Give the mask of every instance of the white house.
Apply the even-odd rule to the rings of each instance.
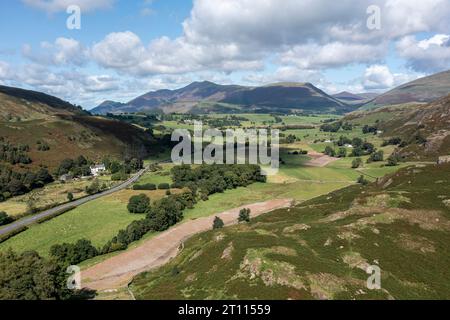
[[[349,144],[346,144],[345,147],[349,148],[353,148],[353,145]]]
[[[106,171],[106,168],[104,164],[100,164],[100,165],[91,166],[90,168],[92,176],[98,176],[102,173]]]

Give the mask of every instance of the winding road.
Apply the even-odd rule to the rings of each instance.
[[[19,229],[30,225],[35,223],[40,220],[51,216],[56,214],[61,211],[66,210],[77,207],[81,205],[91,201],[119,191],[125,189],[137,181],[147,170],[146,167],[135,174],[128,180],[112,188],[100,193],[82,198],[53,208],[42,212],[38,214],[18,220],[1,228],[0,229],[0,236],[5,235]]]

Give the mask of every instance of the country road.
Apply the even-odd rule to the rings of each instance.
[[[3,227],[0,230],[0,236],[7,234],[16,230],[20,228],[28,226],[42,219],[53,215],[63,210],[64,210],[76,207],[91,201],[111,194],[124,189],[136,182],[142,175],[146,172],[147,168],[144,168],[131,177],[130,179],[110,189],[100,193],[82,198],[56,207],[42,212],[38,214],[28,217],[21,219]]]

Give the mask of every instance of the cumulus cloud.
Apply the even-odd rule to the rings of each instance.
[[[0,80],[8,78],[10,74],[10,69],[9,64],[3,61],[0,61]]]
[[[374,91],[386,90],[400,85],[407,82],[412,81],[424,75],[419,74],[411,73],[410,74],[400,73],[392,73],[388,66],[384,65],[372,65],[367,67],[362,80],[362,84],[365,90],[376,90]]]
[[[261,70],[264,66],[264,60],[273,55],[278,55],[280,65],[294,65],[298,68],[309,70],[320,68],[338,67],[356,63],[378,64],[384,57],[390,41],[418,32],[449,28],[450,4],[447,0],[431,0],[425,3],[417,0],[344,0],[337,2],[326,0],[280,0],[195,0],[190,16],[183,23],[183,35],[174,39],[163,37],[154,40],[148,45],[142,43],[138,36],[130,32],[112,33],[92,47],[92,56],[102,66],[135,75],[146,76],[156,74],[171,74],[191,72],[212,69],[229,73],[242,70]],[[372,31],[366,27],[367,7],[374,4],[380,6],[382,15],[382,31]]]
[[[54,73],[42,82],[57,82],[62,78],[82,87],[85,95],[89,87],[94,90],[114,90],[117,86],[129,93],[132,88],[160,88],[183,84],[187,80],[208,74],[209,79],[228,75],[233,72],[242,72],[244,82],[259,84],[280,81],[307,81],[327,90],[337,90],[346,85],[354,90],[386,90],[422,74],[446,69],[450,64],[449,40],[450,20],[450,0],[343,0],[339,1],[317,0],[194,0],[190,16],[183,22],[181,35],[174,38],[162,36],[145,43],[138,35],[130,31],[125,31],[110,33],[87,48],[74,39],[60,38],[51,43],[42,43],[38,50],[25,45],[22,53],[35,64],[46,66],[82,66],[91,60],[104,69],[101,73],[108,73],[113,70],[120,74],[122,80],[118,83],[107,76],[82,76],[78,82],[67,74]],[[79,4],[83,10],[97,10],[113,5],[113,0],[23,0],[26,4],[50,12],[64,11],[68,4]],[[363,75],[346,83],[332,84],[323,75],[327,69],[344,67],[353,64],[360,64],[368,66]],[[410,74],[393,72],[384,64],[393,42],[397,43],[395,50],[413,70]],[[375,4],[381,8],[381,30],[369,30],[366,25],[367,7]],[[436,35],[424,40],[418,40],[414,37],[421,31]],[[139,9],[149,9],[152,1],[146,0]],[[0,76],[8,69],[0,64]],[[266,71],[269,63],[275,71]]]
[[[32,47],[27,44],[23,46],[22,51],[23,55],[32,61],[39,64],[56,65],[71,65],[71,64],[79,66],[83,65],[86,61],[88,52],[81,43],[73,39],[60,37],[56,39],[54,43],[44,42],[40,43],[40,50],[34,51]]]
[[[415,36],[408,36],[401,39],[397,44],[397,50],[402,58],[407,59],[409,66],[416,71],[429,73],[448,69],[450,65],[450,35],[442,34],[438,34],[430,38],[422,40],[421,41],[417,40]]]
[[[80,7],[82,11],[88,12],[93,11],[99,9],[103,9],[110,8],[114,4],[115,0],[22,0],[23,3],[29,6],[45,11],[49,14],[63,11],[65,12],[70,5],[76,5]]]

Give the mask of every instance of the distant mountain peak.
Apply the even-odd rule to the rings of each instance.
[[[353,111],[354,107],[349,106],[344,102],[338,100],[308,82],[280,82],[258,87],[254,87],[234,85],[223,85],[208,81],[196,81],[182,88],[174,90],[161,90],[149,92],[111,110],[111,103],[97,107],[91,112],[104,113],[108,106],[108,112],[128,112],[161,110],[167,113],[176,112],[192,112],[196,113],[209,112],[228,113],[244,109],[246,111],[284,112],[288,110],[306,110],[310,112],[332,112],[341,113]]]

